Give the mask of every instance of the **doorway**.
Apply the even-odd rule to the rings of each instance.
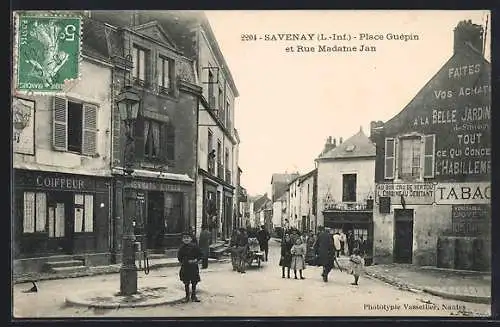
[[[413,244],[413,209],[395,209],[395,220],[394,243],[394,251],[393,251],[395,263],[405,263],[412,264]]]
[[[74,194],[70,192],[55,192],[48,195],[48,203],[47,207],[48,211],[48,234],[49,238],[48,243],[48,248],[49,252],[67,254],[73,254],[73,242],[74,230],[75,208],[73,204],[74,200]]]
[[[146,244],[148,249],[160,250],[163,249],[163,239],[165,231],[164,212],[164,193],[156,191],[149,191],[147,198],[147,208],[146,231],[147,240]]]

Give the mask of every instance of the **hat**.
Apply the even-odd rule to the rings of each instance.
[[[188,236],[192,238],[193,236],[193,234],[189,231],[184,231],[181,236],[184,237],[184,236]]]

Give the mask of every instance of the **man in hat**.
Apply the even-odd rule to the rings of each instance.
[[[246,264],[248,245],[248,236],[246,231],[245,228],[240,228],[240,232],[237,238],[237,254],[238,258],[237,260],[238,264],[237,267],[237,271],[241,273],[246,273]]]
[[[202,263],[202,269],[204,269],[208,268],[209,249],[211,234],[208,229],[208,228],[207,224],[202,224],[202,230],[201,230],[198,243],[201,250],[203,254]]]
[[[268,251],[269,249],[268,244],[270,237],[270,236],[264,225],[262,225],[260,230],[259,230],[257,234],[257,238],[259,243],[260,249],[262,251],[264,251],[265,255],[264,261],[268,262]]]

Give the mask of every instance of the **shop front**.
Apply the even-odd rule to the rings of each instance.
[[[373,212],[370,210],[361,210],[357,211],[353,210],[323,210],[324,222],[324,226],[330,229],[333,233],[342,232],[347,235],[352,232],[354,242],[358,242],[363,249],[367,265],[371,263],[373,255]]]
[[[39,270],[43,264],[43,260],[34,260],[31,267],[28,259],[45,258],[57,255],[71,255],[94,254],[93,262],[105,264],[109,258],[110,244],[110,178],[49,172],[14,169],[14,239],[13,246],[15,260],[23,260],[23,270]]]
[[[118,249],[123,234],[121,217],[134,221],[134,233],[139,236],[144,247],[151,252],[162,253],[169,249],[178,248],[181,243],[181,237],[183,232],[194,226],[189,218],[195,213],[191,211],[193,198],[193,183],[189,178],[183,181],[158,178],[151,178],[135,176],[131,177],[117,177],[115,181],[115,227],[116,233],[115,244]]]

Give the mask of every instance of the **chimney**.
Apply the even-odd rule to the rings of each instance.
[[[471,20],[466,21],[460,21],[454,30],[454,53],[468,49],[473,48],[480,53],[484,55],[483,42],[483,34],[484,30],[481,25],[473,24]]]
[[[333,138],[333,148],[337,147],[336,146],[336,140],[337,139]]]
[[[339,145],[342,144],[343,140],[343,139],[341,136],[339,139]]]
[[[383,122],[379,120],[380,121],[371,121],[370,124],[370,134],[369,136],[371,139],[376,136],[376,134],[380,132],[382,130],[384,122],[383,124]]]

